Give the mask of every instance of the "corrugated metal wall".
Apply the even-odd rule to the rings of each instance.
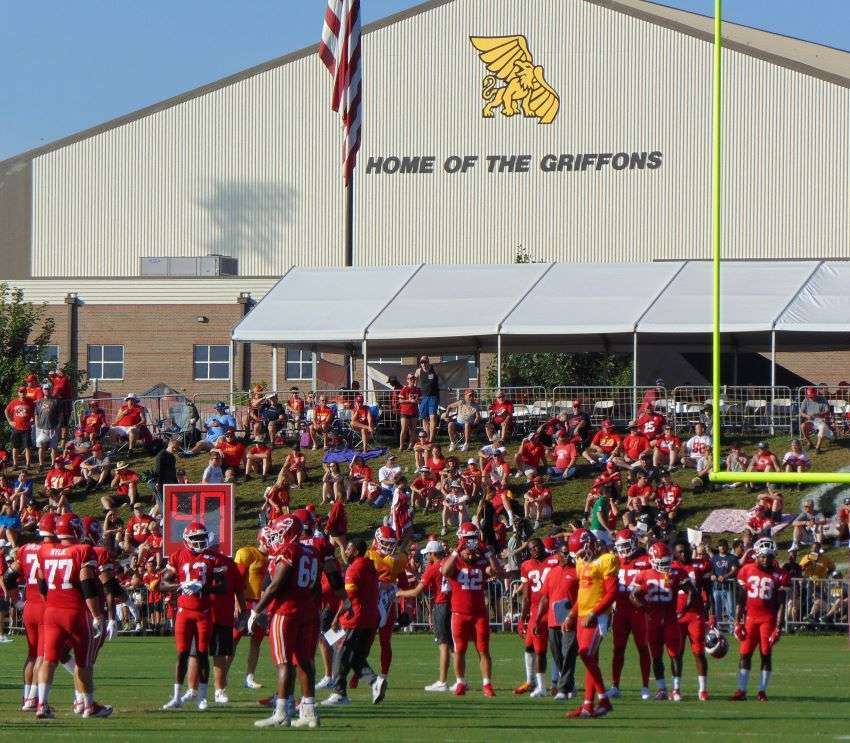
[[[364,140],[356,182],[355,261],[359,266],[424,262],[511,262],[520,245],[537,259],[607,261],[708,257],[710,253],[710,186],[711,44],[580,0],[460,0],[376,31],[364,38]],[[277,275],[290,265],[331,265],[341,263],[340,128],[328,107],[329,77],[313,55],[37,159],[34,170],[33,275],[134,275],[141,255],[198,255],[216,251],[240,258],[240,274]],[[791,258],[847,255],[850,242],[850,96],[848,90],[736,52],[726,52],[724,233],[726,257]],[[562,99],[559,117],[548,127],[520,117],[482,120],[481,82],[485,72],[468,36],[525,34],[534,58]],[[653,170],[542,173],[536,167],[543,154],[655,151],[663,152],[663,167]],[[435,155],[438,165],[434,175],[365,175],[369,156]],[[531,174],[486,174],[483,157],[493,154],[529,154],[533,162]],[[483,158],[471,173],[447,175],[438,166],[449,154]]]

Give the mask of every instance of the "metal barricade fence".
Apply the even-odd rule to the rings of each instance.
[[[727,386],[721,388],[720,404],[722,429],[730,434],[781,435],[791,435],[793,431],[794,409],[795,405],[790,386]],[[712,388],[708,386],[680,386],[673,389],[672,398],[672,419],[677,433],[684,434],[691,430],[694,423],[699,420],[705,406],[712,404]]]
[[[562,411],[572,412],[572,400],[580,400],[582,404],[581,410],[590,416],[592,427],[597,430],[603,420],[609,419],[620,429],[624,428],[630,420],[636,418],[648,403],[652,403],[661,414],[669,417],[670,402],[666,388],[651,386],[558,386],[552,389],[552,398],[551,414],[556,415]]]
[[[731,580],[712,582],[709,597],[711,601],[714,614],[718,626],[727,631],[731,631],[733,627],[737,604],[737,597],[736,590],[737,582],[733,579]]]
[[[818,626],[830,628],[848,628],[848,581],[843,578],[811,579],[806,578],[794,578],[791,582],[786,605],[785,629]]]
[[[487,597],[490,624],[492,631],[513,631],[518,621],[521,605],[521,601],[518,595],[520,581],[512,581],[506,589],[503,580],[492,580],[488,582]],[[431,629],[431,618],[432,600],[423,593],[416,600],[414,613],[411,617],[411,625],[414,629],[427,631]]]
[[[829,415],[827,421],[836,438],[850,438],[850,386],[844,385],[832,386],[820,385],[815,387],[816,397],[826,403],[829,408]],[[802,435],[804,422],[800,415],[801,406],[807,398],[806,392],[809,387],[800,387],[795,390],[794,401],[796,406],[792,412],[794,429]],[[816,437],[817,431],[812,430],[812,438]]]
[[[171,395],[157,396],[137,396],[139,403],[146,411],[146,422],[151,433],[155,433],[161,425],[165,425],[179,416],[176,409],[181,408],[192,398],[181,393]],[[126,402],[126,396],[118,397],[104,397],[82,398],[74,400],[72,410],[72,422],[74,426],[80,425],[90,400],[96,400],[99,407],[104,411],[108,425],[112,425],[121,407]]]
[[[515,386],[511,387],[453,388],[451,396],[456,400],[461,400],[466,389],[472,389],[476,395],[475,401],[481,408],[482,425],[489,417],[489,406],[494,402],[497,391],[501,390],[504,394],[505,400],[514,403],[514,431],[516,435],[524,436],[529,434],[552,415],[551,397],[543,386]]]

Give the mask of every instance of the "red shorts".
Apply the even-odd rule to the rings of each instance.
[[[689,612],[684,614],[679,618],[678,622],[682,636],[682,648],[684,651],[685,638],[689,639],[691,647],[692,653],[697,654],[702,654],[705,650],[704,641],[706,630],[705,620],[701,614]]]
[[[43,641],[39,637],[39,642],[43,642],[43,659],[50,663],[58,663],[65,655],[68,647],[72,648],[77,667],[88,668],[93,665],[98,649],[98,641],[94,637],[91,617],[87,609],[80,610],[52,607],[45,607],[40,632],[43,636]]]
[[[770,636],[777,628],[775,616],[769,618],[747,617],[745,624],[746,636],[744,640],[740,642],[740,655],[751,655],[758,645],[761,655],[767,655],[771,652],[772,646],[769,640]]]
[[[548,651],[548,633],[546,623],[541,621],[541,628],[538,635],[534,634],[535,625],[530,620],[525,631],[524,642],[526,650],[533,649],[533,652],[538,655],[545,655]],[[536,606],[532,611],[532,618],[536,614]]]
[[[189,609],[178,607],[175,621],[174,634],[177,653],[189,653],[194,640],[197,653],[208,653],[209,641],[213,625],[210,612]]]
[[[626,648],[630,633],[633,638],[635,645],[639,648],[645,648],[647,644],[646,617],[644,611],[634,608],[626,598],[624,603],[619,601],[613,617],[612,627],[614,648]]]
[[[474,639],[475,646],[479,654],[489,652],[490,625],[487,616],[481,616],[457,613],[453,613],[451,619],[451,627],[455,653],[465,653],[470,640]]]
[[[269,631],[269,636],[272,658],[275,665],[308,663],[313,661],[318,643],[319,627],[318,619],[313,612],[303,612],[292,615],[284,615],[276,614],[272,616]]]
[[[28,648],[28,660],[31,661],[38,657],[42,657],[44,653],[44,636],[40,629],[43,618],[45,606],[43,601],[34,602],[32,601],[26,601],[23,613],[23,623],[26,633]]]
[[[378,630],[381,644],[385,646],[390,646],[393,630],[397,621],[398,612],[397,609],[397,603],[393,602],[388,611],[386,621]]]
[[[670,657],[676,657],[681,653],[683,645],[683,637],[675,616],[670,617],[656,616],[648,616],[646,621],[647,627],[647,640],[652,658],[660,658],[665,647]]]
[[[576,635],[579,653],[592,656],[598,654],[599,647],[604,636],[600,631],[598,626],[584,627],[583,624],[584,619],[580,617],[577,620]]]
[[[257,621],[252,629],[251,637],[255,639],[261,639],[266,636],[267,632],[265,628]],[[233,627],[233,635],[234,647],[245,634],[243,630],[235,626]],[[246,601],[246,608],[249,613],[256,604],[258,600],[248,599]]]

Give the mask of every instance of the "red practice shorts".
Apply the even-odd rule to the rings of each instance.
[[[627,601],[618,601],[616,610],[613,617],[613,644],[615,648],[625,648],[628,642],[629,637],[631,633],[635,644],[639,648],[646,647],[647,643],[646,620],[646,615],[644,611],[636,608]]]
[[[266,629],[257,622],[256,621],[251,634],[252,638],[261,639],[266,636]],[[244,631],[234,626],[233,635],[234,647],[244,635]],[[257,600],[248,599],[246,602],[247,611],[250,612],[256,604]]]
[[[526,650],[533,649],[533,652],[538,655],[545,655],[548,651],[548,629],[545,622],[541,622],[538,636],[534,634],[535,624],[530,620],[526,629],[524,639],[524,643]],[[532,612],[532,618],[535,616],[536,608]]]
[[[23,613],[23,622],[26,634],[28,647],[28,660],[33,660],[38,657],[42,657],[44,653],[44,636],[40,629],[43,618],[45,606],[43,601],[36,602],[26,601]]]
[[[43,657],[46,662],[57,663],[64,657],[68,647],[72,649],[77,667],[88,668],[93,665],[100,642],[94,638],[90,614],[87,609],[77,610],[65,608],[45,607],[40,633],[43,634]]]
[[[177,611],[174,630],[175,644],[178,653],[188,653],[192,647],[193,639],[198,653],[207,653],[213,624],[209,611],[199,611],[180,607]]]
[[[452,635],[455,653],[464,653],[468,647],[469,641],[474,639],[475,647],[479,653],[489,652],[490,627],[488,617],[457,613],[453,613],[451,620]]]
[[[584,627],[583,624],[584,618],[577,618],[576,635],[579,653],[592,656],[597,654],[603,637],[598,626]]]
[[[676,657],[681,653],[683,645],[683,636],[674,614],[670,617],[654,616],[647,616],[647,640],[652,658],[660,658],[665,647],[670,657]]]
[[[313,661],[318,643],[319,627],[318,619],[314,612],[306,611],[291,615],[282,615],[276,614],[272,616],[269,631],[269,636],[272,658],[275,665],[290,664],[301,664],[302,659],[305,663]]]
[[[776,616],[768,618],[750,617],[748,616],[745,623],[746,638],[740,644],[740,655],[751,655],[758,646],[761,655],[768,655],[771,651],[772,647],[769,640],[770,636],[776,629]]]
[[[684,651],[685,638],[689,639],[691,648],[693,654],[702,654],[705,650],[704,641],[706,630],[705,620],[701,614],[689,612],[684,614],[679,618],[678,622],[682,636],[682,648]]]

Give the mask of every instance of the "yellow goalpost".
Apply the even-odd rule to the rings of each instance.
[[[715,0],[714,38],[713,133],[713,323],[712,354],[713,460],[710,480],[714,482],[797,483],[850,483],[850,473],[824,472],[789,473],[783,472],[721,472],[720,442],[721,438],[720,385],[721,355],[720,328],[721,296],[721,145],[722,61],[722,0]]]

